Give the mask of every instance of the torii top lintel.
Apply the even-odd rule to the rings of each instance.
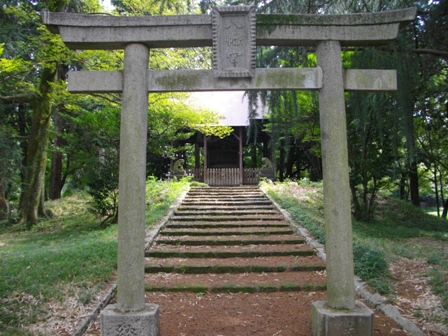
[[[44,12],[42,16],[44,22],[52,32],[59,33],[67,46],[73,49],[123,49],[128,43],[142,43],[151,48],[190,47],[212,46],[213,40],[212,15],[149,16],[129,17],[66,13]],[[289,46],[304,45],[314,45],[320,41],[331,40],[340,41],[342,46],[374,45],[387,44],[397,37],[399,29],[414,19],[416,14],[416,8],[407,8],[388,12],[336,15],[304,15],[300,14],[286,15],[279,15],[257,14],[255,39],[256,45],[284,45]]]

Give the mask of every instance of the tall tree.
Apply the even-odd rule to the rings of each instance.
[[[23,181],[22,192],[19,209],[22,223],[26,223],[30,226],[36,224],[38,220],[38,213],[45,215],[42,198],[44,187],[44,180],[46,168],[52,109],[54,85],[58,80],[63,78],[58,77],[60,64],[67,64],[73,54],[66,49],[59,37],[49,33],[41,23],[39,14],[44,7],[54,11],[73,10],[78,5],[91,10],[94,0],[87,0],[83,2],[60,0],[46,3],[26,1],[12,2],[1,10],[3,16],[11,23],[17,22],[17,34],[13,34],[15,39],[6,40],[6,48],[10,55],[19,55],[23,58],[28,59],[33,66],[29,72],[36,78],[29,83],[35,87],[22,95],[16,94],[12,103],[19,102],[28,102],[32,107],[32,115],[31,124],[27,140],[26,157],[26,168]],[[18,48],[11,48],[9,44],[18,46]]]
[[[58,62],[63,62],[68,60],[68,52],[58,37],[50,35],[46,28],[36,22],[36,29],[41,31],[39,39],[40,48],[35,50],[41,57],[39,66],[40,78],[37,88],[38,95],[33,102],[33,114],[30,132],[28,139],[28,145],[25,178],[19,208],[21,217],[20,222],[25,223],[29,226],[37,224],[38,220],[38,215],[47,216],[43,206],[43,202],[45,175],[47,163],[47,154],[49,139],[49,132],[52,110],[52,102],[53,84],[58,80]],[[63,11],[68,4],[66,0],[59,0],[47,4],[50,11]]]

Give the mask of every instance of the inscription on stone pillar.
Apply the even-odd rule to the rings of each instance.
[[[215,7],[212,12],[213,34],[213,62],[214,76],[220,78],[236,78],[253,77],[255,73],[255,61],[256,45],[255,40],[256,18],[254,6],[226,6],[224,7]]]

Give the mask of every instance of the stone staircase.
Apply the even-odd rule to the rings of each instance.
[[[325,263],[315,255],[315,251],[304,243],[304,239],[293,231],[288,223],[266,196],[257,187],[207,188],[193,187],[177,210],[171,217],[155,241],[146,252],[146,290],[153,292],[174,292],[181,291],[222,293],[321,290],[325,289]]]

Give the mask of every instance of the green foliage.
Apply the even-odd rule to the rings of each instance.
[[[378,214],[375,220],[368,223],[352,220],[353,228],[354,252],[355,273],[370,285],[374,289],[383,294],[390,294],[392,286],[388,276],[388,262],[399,257],[404,257],[412,259],[419,259],[423,258],[439,270],[440,276],[435,271],[433,284],[443,289],[446,284],[446,256],[437,249],[437,245],[425,247],[418,243],[419,239],[433,239],[443,244],[448,238],[448,227],[445,220],[425,214],[421,209],[417,208],[406,202],[390,198],[381,197],[376,203]],[[322,186],[303,179],[299,184],[291,183],[263,184],[263,188],[285,209],[290,213],[292,217],[311,232],[315,238],[322,242],[326,241],[323,220],[323,207]],[[445,298],[446,294],[438,294]]]
[[[187,179],[182,179],[175,181],[165,180],[167,181],[158,180],[152,176],[147,179],[146,190],[146,222],[147,226],[153,225],[159,218],[165,214],[168,209],[181,193],[186,191],[189,187],[189,183]]]
[[[438,253],[436,253],[432,252],[428,257],[427,262],[428,264],[437,265],[441,265],[444,261],[443,256]]]
[[[434,268],[430,268],[428,272],[429,279],[429,283],[433,289],[434,294],[439,295],[442,299],[442,305],[445,310],[448,310],[448,268],[446,264],[444,269]]]
[[[17,134],[15,130],[7,126],[0,125],[0,157],[2,158],[0,161],[0,183],[2,183],[5,191],[10,183],[14,181],[21,166],[22,152],[18,141],[15,139]]]
[[[280,182],[287,178],[299,178],[306,176],[316,181],[322,178],[320,155],[320,135],[319,116],[316,92],[304,91],[269,91],[265,92],[254,92],[248,93],[249,100],[250,118],[255,118],[260,102],[269,108],[269,112],[266,118],[265,130],[271,134],[274,146],[278,148],[277,159],[277,169]],[[282,47],[261,48],[257,56],[257,66],[273,68],[282,67],[310,67],[315,66],[315,59],[309,55],[306,49],[301,47],[292,48]],[[250,134],[254,132],[254,140],[258,131],[254,127],[255,123],[251,123]]]
[[[144,15],[161,15],[186,14],[190,9],[190,1],[186,2],[181,0],[169,0],[153,1],[131,0],[112,0],[111,2],[121,14],[129,15],[133,16]]]
[[[2,304],[0,310],[0,334],[11,328],[15,328],[35,322],[48,314],[48,308],[44,309],[44,304],[52,299],[61,300],[66,295],[65,288],[72,285],[85,288],[85,292],[92,287],[92,283],[101,283],[109,278],[111,271],[116,267],[116,228],[101,231],[97,231],[98,226],[87,212],[81,212],[69,214],[64,218],[40,222],[33,232],[7,233],[0,233],[0,240],[3,244],[0,254],[0,264],[2,271],[0,278],[0,300]]]
[[[90,170],[87,184],[89,193],[92,197],[92,201],[89,203],[90,207],[89,208],[97,217],[101,218],[101,222],[103,226],[109,219],[114,223],[116,223],[118,219],[117,217],[118,213],[118,173],[117,162],[112,162],[108,161],[107,164],[103,164],[99,163],[95,165],[92,165],[93,170]]]
[[[325,245],[325,228],[321,217],[324,215],[320,213],[321,208],[317,210],[313,209],[314,205],[315,204],[311,203],[299,202],[295,193],[290,191],[289,187],[289,183],[277,184],[276,186],[264,183],[263,182],[263,187],[272,198],[291,214],[292,218],[309,230],[316,240]]]
[[[44,319],[53,312],[48,304],[52,302],[61,302],[69,298],[77,299],[79,305],[86,304],[97,292],[103,283],[109,280],[112,272],[116,269],[117,251],[117,225],[112,225],[105,229],[100,229],[97,221],[87,209],[87,204],[91,198],[84,193],[77,193],[70,197],[48,202],[47,206],[56,216],[51,219],[43,220],[30,231],[14,232],[12,228],[0,228],[0,266],[2,271],[0,275],[0,335],[32,335],[24,329],[31,324]],[[152,225],[163,215],[173,202],[188,186],[188,182],[164,182],[149,178],[147,185],[147,199],[151,200],[147,205],[147,226]]]
[[[391,198],[386,198],[381,204],[381,213],[378,217],[378,222],[388,223],[396,227],[402,227],[408,229],[415,229],[420,231],[420,235],[426,235],[438,233],[448,233],[448,226],[446,220],[432,216],[427,215],[419,208],[414,207],[408,202],[403,201]],[[399,236],[391,230],[390,238]]]
[[[355,273],[364,280],[368,280],[378,278],[387,274],[388,265],[385,259],[385,252],[381,249],[374,246],[369,246],[357,244],[354,244],[353,250],[354,260],[354,265]]]

